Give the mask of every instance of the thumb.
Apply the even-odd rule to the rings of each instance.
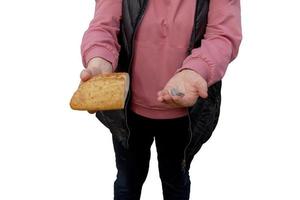
[[[92,77],[92,74],[90,70],[89,69],[85,69],[81,71],[80,77],[83,82],[86,81]]]

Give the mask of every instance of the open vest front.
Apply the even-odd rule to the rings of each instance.
[[[189,159],[191,160],[201,147],[210,137],[217,124],[220,112],[221,96],[221,80],[208,88],[208,97],[205,99],[199,97],[194,105],[188,108],[190,140],[185,149],[185,160]],[[120,23],[120,32],[118,36],[118,41],[121,46],[118,63],[115,72],[127,72],[131,75],[132,58],[134,54],[134,44],[135,34],[145,12],[145,9],[149,0],[123,0],[122,7],[122,17]],[[130,136],[130,131],[127,122],[127,111],[131,97],[131,89],[129,89],[124,109],[120,110],[100,111],[96,112],[96,117],[109,129],[113,136],[118,138],[125,148],[128,148],[128,140]],[[189,47],[187,50],[188,55],[190,54],[192,49],[200,47],[206,30],[209,6],[209,0],[195,0],[196,2],[193,31],[192,30]]]

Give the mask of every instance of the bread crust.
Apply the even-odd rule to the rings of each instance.
[[[90,110],[94,111],[101,110],[110,110],[123,109],[127,95],[129,86],[129,77],[128,73],[124,72],[112,72],[114,73],[102,74],[97,75],[86,81],[81,83],[78,88],[73,95],[71,99],[70,104],[71,108],[75,110]]]

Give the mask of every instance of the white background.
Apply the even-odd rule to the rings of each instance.
[[[54,0],[50,1],[32,0],[1,1],[0,6],[0,95],[0,200],[80,200],[113,199],[113,184],[116,172],[110,132],[92,115],[86,112],[72,111],[69,106],[69,101],[79,82],[79,74],[82,68],[80,53],[80,45],[83,33],[87,28],[94,12],[94,0]],[[296,1],[262,0],[242,0],[243,40],[238,58],[230,65],[223,82],[222,98],[222,109],[219,123],[212,137],[202,148],[193,160],[190,172],[192,184],[191,193],[191,200],[254,200],[276,199],[300,200],[300,172],[300,136],[299,53],[299,8]],[[150,170],[142,192],[142,200],[162,200],[162,192],[157,168],[156,151],[153,144]]]

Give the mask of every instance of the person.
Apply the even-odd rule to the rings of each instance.
[[[186,200],[190,198],[190,188],[191,184],[189,171],[192,158],[202,145],[209,137],[217,122],[220,103],[220,84],[230,62],[236,58],[242,38],[241,28],[240,5],[240,0],[198,0],[192,1],[170,0],[96,0],[95,14],[83,36],[81,45],[82,61],[84,68],[80,74],[81,81],[86,81],[97,74],[124,71],[130,73],[130,88],[124,110],[108,111],[88,111],[96,114],[97,118],[112,132],[112,140],[116,157],[117,177],[114,183],[114,200],[136,200],[140,199],[142,187],[148,173],[150,156],[150,147],[155,139],[160,174],[164,200]],[[198,142],[190,137],[195,135],[199,138]]]

